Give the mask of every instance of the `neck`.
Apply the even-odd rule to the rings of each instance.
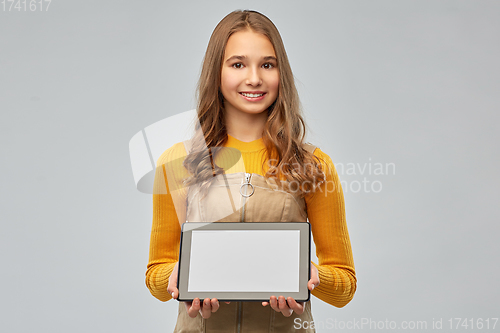
[[[262,137],[264,129],[267,119],[267,110],[258,114],[249,114],[245,113],[233,114],[226,113],[225,121],[227,132],[228,134],[241,141],[248,142],[256,140]]]

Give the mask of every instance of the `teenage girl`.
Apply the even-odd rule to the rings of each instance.
[[[292,73],[280,34],[272,22],[263,14],[248,10],[237,10],[227,15],[215,28],[208,44],[197,89],[198,134],[188,144],[180,142],[169,149],[158,159],[153,198],[153,225],[151,235],[150,256],[146,274],[146,284],[153,296],[162,301],[178,298],[177,281],[181,223],[203,215],[208,222],[223,221],[239,222],[241,218],[246,222],[287,221],[310,221],[319,264],[312,263],[308,287],[314,296],[336,307],[342,307],[351,301],[356,289],[356,278],[350,242],[346,224],[343,194],[337,172],[329,156],[314,146],[304,144],[305,126],[300,110],[300,104]],[[298,329],[314,332],[310,302],[296,302],[293,298],[274,295],[266,302],[220,302],[216,299],[196,299],[192,302],[180,302],[175,332],[226,331],[253,331],[294,332]],[[217,217],[212,214],[225,210],[217,205],[219,198],[213,194],[211,184],[222,176],[242,182],[239,174],[230,174],[227,169],[231,166],[223,152],[226,147],[236,149],[242,154],[247,182],[255,182],[257,190],[249,199],[244,218],[240,210]],[[197,208],[202,200],[212,200],[213,208]],[[202,196],[194,196],[193,188],[198,189]]]

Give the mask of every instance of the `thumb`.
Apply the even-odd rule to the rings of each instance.
[[[172,297],[175,298],[178,296],[177,281],[177,264],[176,264],[169,278],[167,290]]]
[[[167,291],[172,297],[172,298],[176,299],[178,296],[178,289],[175,287],[171,287],[169,282],[169,288],[168,286]]]
[[[172,274],[169,279],[167,290],[170,295],[175,299],[177,296],[178,298],[177,280],[177,276],[173,274]]]
[[[319,283],[315,283],[312,278],[309,282],[309,286],[308,287],[311,292],[315,287],[316,287],[320,284]]]

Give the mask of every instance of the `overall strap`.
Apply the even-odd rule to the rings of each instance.
[[[183,142],[186,152],[186,154],[189,154],[189,152],[192,146],[192,141],[190,140],[187,140],[183,141]]]
[[[310,143],[304,143],[303,146],[303,148],[307,151],[311,153],[315,152],[313,151],[318,147],[314,145],[313,145]]]

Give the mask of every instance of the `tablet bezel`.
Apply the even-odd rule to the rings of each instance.
[[[286,298],[291,297],[296,301],[304,302],[310,300],[310,292],[307,286],[310,276],[311,228],[310,223],[306,222],[212,222],[208,223],[204,222],[187,222],[182,225],[180,243],[177,287],[179,291],[178,301],[191,301],[197,297],[201,300],[208,298],[216,298],[220,301],[268,301],[272,295],[278,297],[282,295]],[[191,246],[191,238],[193,230],[299,230],[300,234],[299,281],[299,292],[188,292],[189,269]],[[307,247],[307,251],[303,251],[303,247]]]

